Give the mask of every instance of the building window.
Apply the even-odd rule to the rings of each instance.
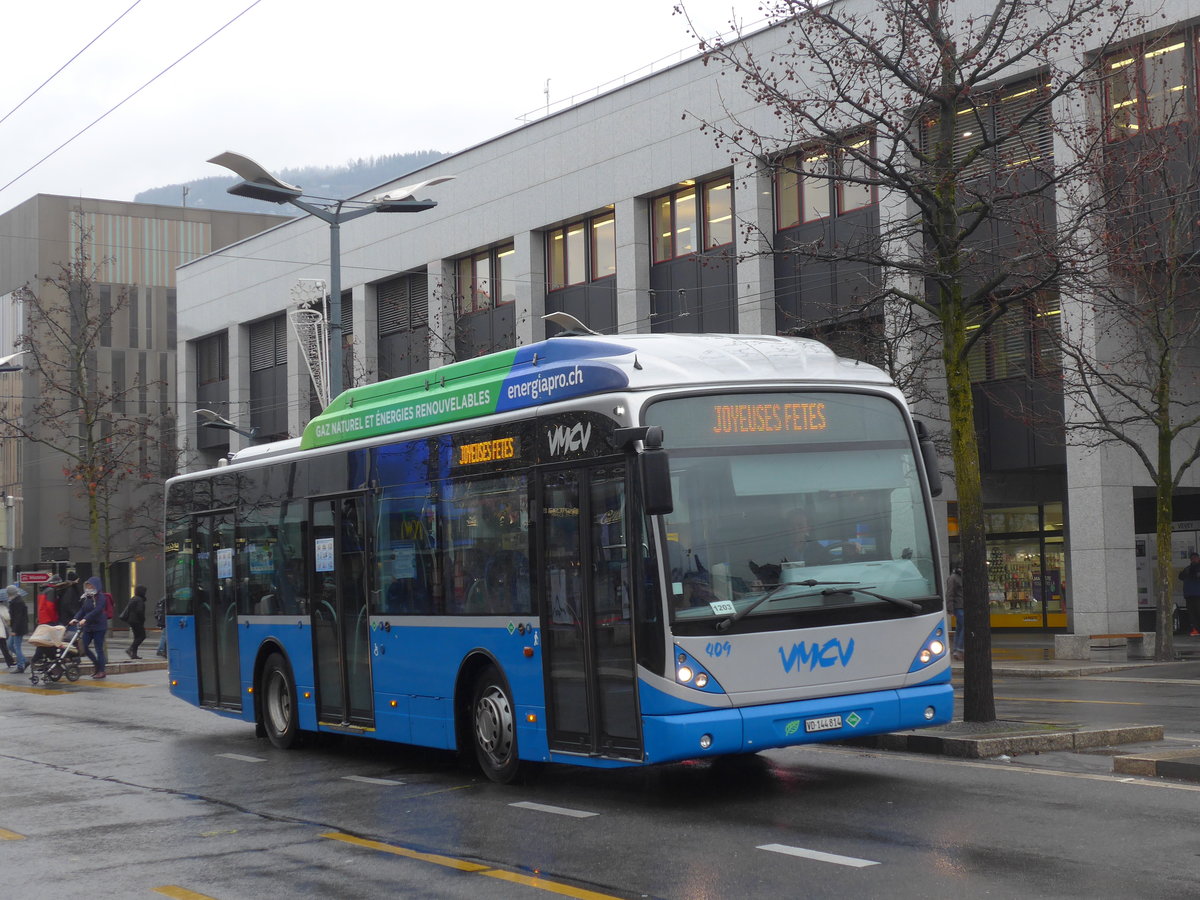
[[[834,211],[839,215],[872,205],[876,202],[875,186],[865,182],[870,178],[870,167],[865,157],[873,153],[873,142],[867,138],[840,147],[831,155],[826,149],[816,149],[790,154],[779,161],[775,177],[775,189],[778,228],[782,230],[829,218]]]
[[[426,325],[428,321],[428,281],[426,273],[419,273],[399,277],[379,284],[376,291],[378,328],[381,336],[411,331]]]
[[[250,372],[257,372],[277,366],[285,366],[287,359],[287,332],[286,319],[282,316],[256,323],[250,326]]]
[[[196,341],[197,373],[197,385],[205,385],[228,380],[228,335],[226,331]]]
[[[547,233],[547,290],[552,291],[612,276],[616,272],[615,216],[611,211],[601,215],[572,223]]]
[[[697,186],[695,182],[685,182],[673,192],[654,198],[652,202],[652,221],[654,262],[659,263],[697,252],[700,248],[709,249],[733,243],[732,181],[728,176]],[[703,217],[697,205],[703,197]],[[702,220],[705,234],[700,234]]]
[[[1013,378],[1053,374],[1061,368],[1061,352],[1057,338],[1060,320],[1060,302],[1057,294],[1045,294],[1011,305],[973,346],[968,359],[971,380],[976,383]],[[968,326],[973,330],[980,326]]]
[[[1158,128],[1187,117],[1191,101],[1188,93],[1191,80],[1187,57],[1187,42],[1177,34],[1146,44],[1139,44],[1104,59],[1105,91],[1108,137],[1110,141],[1117,141],[1145,130]]]
[[[502,304],[514,302],[516,298],[513,286],[506,280],[505,269],[515,251],[514,244],[510,242],[489,250],[480,252],[458,260],[456,268],[457,290],[457,311],[460,316],[491,309]]]

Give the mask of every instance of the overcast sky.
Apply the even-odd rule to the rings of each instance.
[[[4,70],[0,102],[0,212],[40,192],[130,201],[139,190],[225,173],[205,160],[228,148],[254,158],[271,170],[310,165],[340,165],[355,158],[427,149],[455,152],[518,126],[523,115],[544,113],[548,78],[550,107],[695,54],[684,17],[672,13],[677,0],[445,0],[207,0],[185,3],[180,0],[11,0],[5,4],[0,49]],[[734,12],[749,26],[761,18],[755,0],[685,0],[692,18],[704,35],[726,32]],[[75,59],[26,102],[26,98],[78,53]],[[127,101],[133,93],[173,64],[171,69]],[[38,161],[82,131],[77,137],[42,163]]]

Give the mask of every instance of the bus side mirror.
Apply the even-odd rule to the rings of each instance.
[[[930,489],[931,496],[936,497],[940,496],[943,490],[942,478],[938,464],[938,453],[929,435],[924,422],[916,421],[915,423],[919,446]]]
[[[661,447],[644,449],[638,456],[638,470],[641,481],[645,512],[649,515],[664,515],[673,512],[673,500],[668,452]]]
[[[669,454],[662,446],[663,432],[660,426],[618,428],[613,435],[617,445],[634,453],[636,457],[636,470],[641,486],[644,510],[647,515],[663,515],[671,513],[674,509],[670,473]],[[644,444],[640,451],[632,446],[639,439]]]

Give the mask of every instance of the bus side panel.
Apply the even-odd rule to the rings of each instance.
[[[517,723],[518,747],[522,758],[549,760],[544,724],[545,708],[539,633],[531,621],[518,622],[507,617],[465,618],[450,621],[419,617],[405,617],[372,621],[372,666],[375,691],[377,737],[443,749],[455,749],[454,693],[460,665],[449,665],[450,660],[464,661],[475,652],[483,654],[496,661],[512,692]],[[525,656],[526,647],[534,655]]]
[[[249,620],[239,619],[240,645],[241,650],[240,669],[243,696],[254,696],[247,693],[254,683],[254,667],[264,643],[269,641],[279,645],[292,669],[296,690],[298,725],[302,730],[317,731],[315,677],[312,656],[312,639],[311,628],[307,620],[298,620],[294,615],[265,621],[260,617]],[[249,703],[243,703],[243,717],[246,721],[255,722],[255,711]]]
[[[193,616],[168,615],[165,620],[165,626],[167,630],[168,677],[170,693],[175,696],[195,706],[200,706],[197,647],[195,636],[195,622]]]

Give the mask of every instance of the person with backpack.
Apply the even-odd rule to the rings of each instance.
[[[94,667],[92,678],[97,679],[106,678],[106,658],[104,644],[107,632],[109,616],[106,611],[112,597],[102,591],[102,583],[100,578],[94,576],[86,581],[82,602],[77,615],[69,624],[82,629],[82,650],[92,662]]]
[[[130,645],[126,650],[127,656],[131,659],[143,659],[138,654],[138,650],[146,635],[145,623],[146,615],[146,600],[147,586],[138,584],[135,588],[134,594],[127,602],[125,607],[120,614],[120,618],[126,622],[131,628],[133,639]]]

